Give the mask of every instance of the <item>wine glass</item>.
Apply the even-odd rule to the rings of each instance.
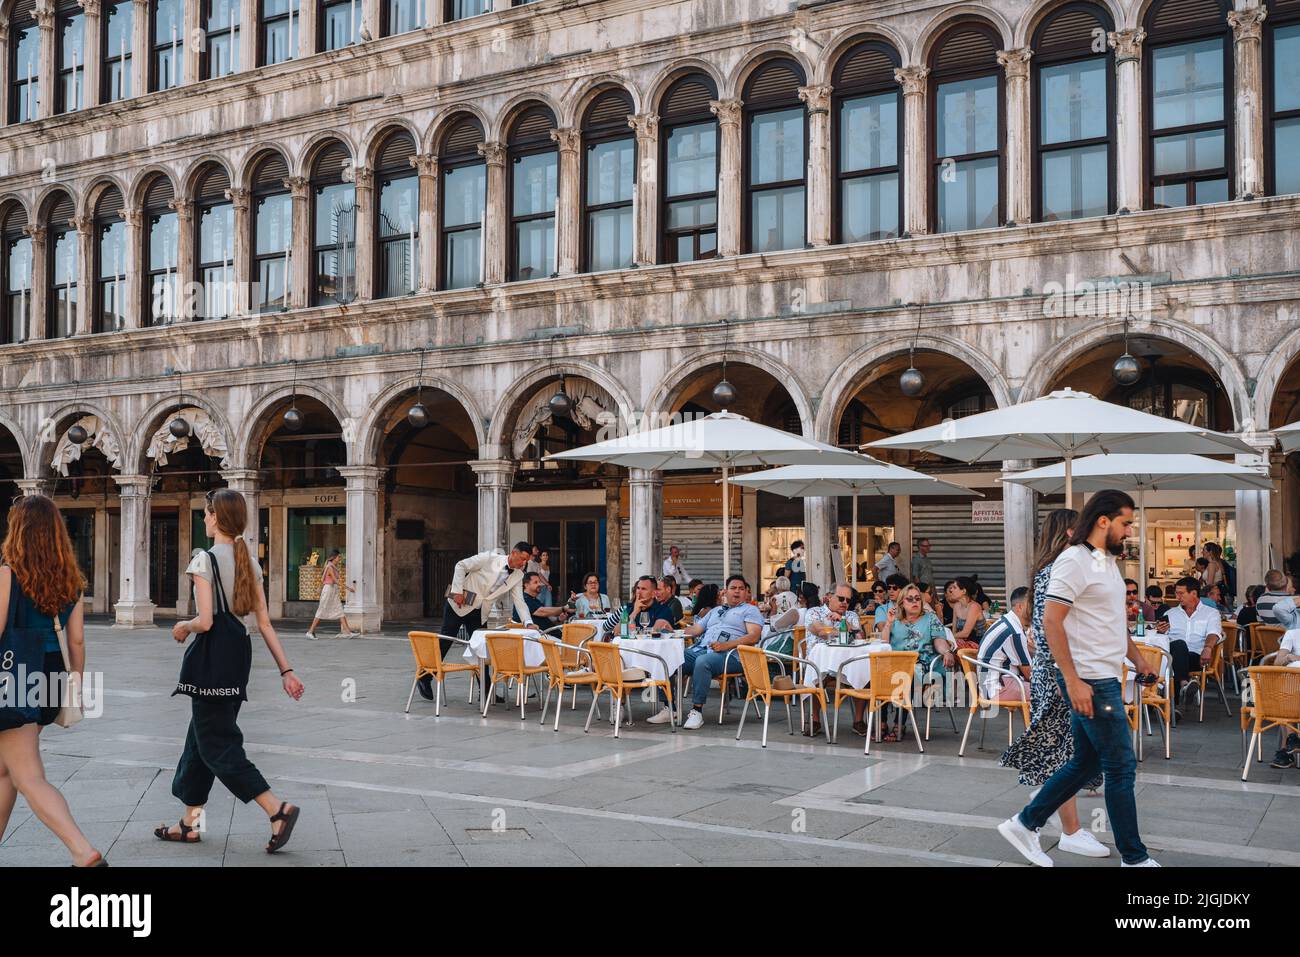
[[[641,633],[644,634],[648,633],[651,622],[649,611],[642,611],[639,616],[638,621]]]

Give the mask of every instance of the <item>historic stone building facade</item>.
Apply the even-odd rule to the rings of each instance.
[[[1300,548],[1296,463],[1275,452],[1269,430],[1299,417],[1300,0],[978,0],[607,0],[319,2],[315,0],[8,0],[0,6],[4,125],[0,130],[1,462],[18,489],[52,492],[74,521],[95,609],[134,625],[186,604],[183,575],[205,489],[227,483],[249,497],[274,615],[309,615],[318,564],[333,547],[346,554],[349,614],[362,624],[438,613],[451,560],[524,534],[554,548],[565,588],[595,569],[616,594],[631,575],[657,570],[666,539],[686,541],[691,573],[715,576],[717,494],[709,478],[552,467],[541,455],[635,422],[717,410],[712,391],[722,377],[736,385],[735,412],[849,445],[1069,386],[1248,436],[1279,491],[1165,500],[1169,543],[1231,537],[1243,583]],[[1025,581],[1039,502],[982,471],[919,459],[1004,502],[994,539],[962,503],[875,502],[865,524],[906,544],[922,534],[942,538],[951,573],[978,566],[990,585]],[[748,493],[735,499],[742,568],[763,579],[795,532],[808,539],[812,580],[828,581],[842,529],[833,500],[783,504]],[[1140,379],[1119,383],[1111,366],[1126,350],[1140,358]],[[903,395],[898,375],[913,364],[926,376],[920,395]],[[871,558],[882,541],[858,540],[848,554]],[[573,411],[556,415],[549,400],[562,387]]]

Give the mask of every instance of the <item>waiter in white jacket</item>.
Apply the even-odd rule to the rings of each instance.
[[[530,625],[534,623],[525,600],[522,587],[525,567],[530,559],[531,547],[527,542],[516,543],[508,556],[496,550],[482,552],[459,561],[456,565],[444,609],[441,634],[454,637],[462,626],[470,633],[481,628],[484,608],[490,610],[494,602],[509,593],[517,621]],[[433,700],[432,678],[424,677],[418,683],[418,690],[425,699]],[[441,642],[442,656],[446,656],[452,643],[444,638]]]

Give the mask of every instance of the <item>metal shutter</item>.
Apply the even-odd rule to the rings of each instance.
[[[932,546],[930,557],[933,562],[937,584],[941,587],[946,580],[962,576],[978,575],[979,582],[992,597],[1001,597],[1006,588],[1005,573],[1004,532],[1002,523],[974,525],[971,521],[971,506],[969,502],[960,504],[914,504],[911,511],[913,541],[928,537]]]
[[[708,583],[723,584],[721,520],[720,516],[715,518],[664,518],[662,524],[662,555],[658,556],[652,574],[661,574],[663,560],[672,544],[682,549],[682,563],[689,575]],[[624,595],[629,595],[631,586],[629,521],[621,520],[621,559],[624,572]],[[743,563],[742,542],[742,524],[739,516],[734,516],[730,528],[733,571],[740,571]]]

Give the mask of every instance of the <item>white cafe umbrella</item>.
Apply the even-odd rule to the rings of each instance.
[[[1299,421],[1271,430],[1280,443],[1283,452],[1288,453],[1300,450],[1300,421]]]
[[[754,422],[743,416],[725,411],[634,434],[548,455],[547,460],[592,461],[624,467],[652,470],[684,470],[720,467],[722,471],[722,516],[724,577],[730,570],[729,511],[729,471],[735,468],[797,464],[827,464],[860,461],[859,454]]]
[[[851,561],[850,582],[856,591],[856,534],[858,526],[858,495],[895,496],[954,495],[982,497],[978,492],[899,466],[886,463],[865,455],[858,455],[858,464],[834,465],[791,465],[741,476],[732,480],[737,484],[793,498],[848,495],[852,497],[852,548],[855,558]]]
[[[1146,518],[1144,496],[1146,491],[1224,491],[1247,490],[1271,491],[1274,485],[1268,476],[1248,467],[1191,454],[1104,454],[1080,458],[1073,463],[1073,485],[1084,491],[1098,491],[1113,488],[1137,492],[1140,517],[1140,565],[1144,586],[1146,579]],[[1002,481],[1026,486],[1045,494],[1059,493],[1065,489],[1065,462],[1027,471],[1004,474]]]
[[[926,451],[966,462],[1063,457],[1066,501],[1072,498],[1072,463],[1077,456],[1102,453],[1199,454],[1258,453],[1239,438],[1137,410],[1066,388],[1044,397],[953,420],[871,443],[869,447]]]

